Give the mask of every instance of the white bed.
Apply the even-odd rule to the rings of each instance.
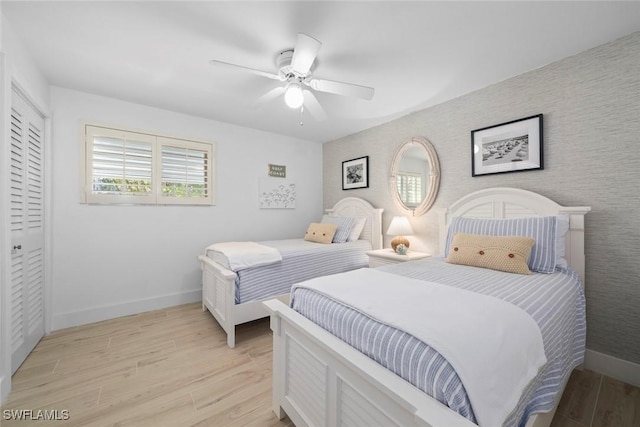
[[[447,427],[454,426],[474,426],[475,424],[450,409],[279,301],[267,301],[266,305],[271,313],[271,327],[274,333],[273,410],[279,418],[286,413],[297,426],[310,425],[387,425]],[[441,213],[441,247],[443,249],[447,226],[454,217],[496,218],[512,218],[555,215],[568,215],[570,220],[569,229],[565,236],[565,257],[570,267],[578,273],[584,282],[584,216],[590,209],[586,207],[563,207],[536,193],[510,188],[495,188],[476,192],[464,197]],[[526,426],[549,426],[563,387],[563,382],[552,410],[529,418]]]
[[[288,303],[289,293],[274,295],[258,300],[237,304],[236,291],[236,282],[238,275],[205,255],[198,256],[201,265],[203,290],[202,288],[202,310],[209,310],[227,334],[227,343],[232,349],[235,345],[235,326],[270,315],[261,301],[274,298]],[[360,240],[368,240],[372,249],[382,248],[381,218],[383,209],[374,208],[371,204],[362,199],[354,197],[347,197],[337,202],[333,208],[326,209],[326,213],[331,216],[366,218],[365,226],[360,236]]]

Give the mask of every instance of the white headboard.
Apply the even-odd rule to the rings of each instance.
[[[366,240],[370,241],[374,250],[381,249],[383,244],[382,225],[382,215],[383,209],[379,208],[375,208],[368,202],[362,199],[355,197],[346,197],[337,202],[333,208],[325,209],[329,215],[336,216],[363,218],[367,219],[366,223],[360,238]]]
[[[579,273],[584,283],[585,279],[584,230],[584,215],[590,211],[591,207],[564,207],[544,196],[530,191],[513,188],[497,187],[476,191],[461,198],[446,209],[441,209],[440,228],[440,252],[444,251],[447,228],[452,218],[460,216],[482,218],[509,218],[556,215],[568,215],[570,219],[570,224],[566,239],[565,258],[572,269]]]

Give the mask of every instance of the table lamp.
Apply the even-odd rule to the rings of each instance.
[[[391,242],[391,246],[394,251],[396,251],[396,249],[399,244],[403,244],[407,249],[410,244],[408,239],[404,236],[413,234],[411,226],[407,217],[401,216],[394,216],[392,220],[386,234],[396,236]]]

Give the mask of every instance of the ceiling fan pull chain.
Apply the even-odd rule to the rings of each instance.
[[[303,114],[304,106],[303,104],[300,108],[300,126],[302,127],[304,125],[303,120]]]

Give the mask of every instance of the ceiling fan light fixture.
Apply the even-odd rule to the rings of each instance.
[[[299,109],[301,116],[304,109],[317,121],[327,120],[327,116],[314,93],[320,92],[371,100],[374,94],[374,88],[344,82],[314,78],[313,73],[313,67],[322,43],[309,35],[299,33],[294,47],[282,51],[275,57],[276,72],[269,72],[217,60],[211,60],[210,64],[249,73],[266,78],[279,81],[280,85],[273,87],[253,103],[256,107],[284,95],[285,104],[292,109]]]
[[[304,98],[301,85],[297,81],[289,84],[285,92],[284,97],[285,102],[287,106],[293,109],[300,108],[304,102]]]

